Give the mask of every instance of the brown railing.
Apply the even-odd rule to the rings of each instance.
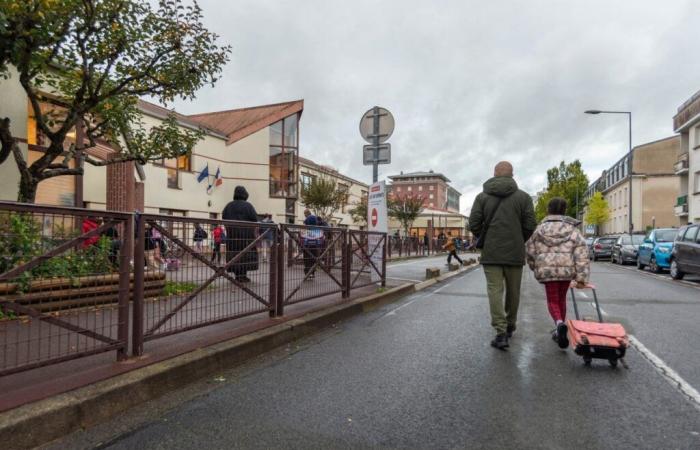
[[[7,374],[103,352],[116,350],[118,360],[127,357],[129,299],[130,295],[130,255],[133,239],[131,214],[0,202],[0,375]]]
[[[333,228],[231,221],[162,215],[120,213],[0,202],[0,375],[114,350],[119,361],[128,357],[128,344],[134,357],[140,355],[149,341],[205,326],[266,312],[271,316],[282,316],[285,306],[334,294],[349,297],[351,290],[374,284],[385,285],[387,251],[386,234]]]
[[[446,252],[442,248],[447,239],[432,238],[432,242],[426,242],[423,238],[413,237],[402,237],[390,236],[387,238],[386,253],[388,259],[393,259],[407,257],[433,255]],[[466,251],[469,246],[469,242],[464,238],[460,238],[458,252]]]

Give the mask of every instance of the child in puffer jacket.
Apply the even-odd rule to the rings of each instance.
[[[566,295],[572,281],[576,282],[576,288],[584,288],[587,284],[589,278],[590,270],[587,245],[583,236],[577,228],[580,222],[570,217],[565,216],[567,204],[564,199],[556,197],[548,203],[548,216],[544,218],[526,244],[528,265],[534,272],[535,278],[545,286],[548,310],[557,327],[552,336],[561,348],[567,348],[569,343],[567,334],[568,330],[565,323],[566,311]]]

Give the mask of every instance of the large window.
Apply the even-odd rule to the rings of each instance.
[[[270,131],[269,163],[270,179],[270,196],[275,197],[293,198],[297,196],[297,165],[298,143],[298,114],[295,114],[273,124],[269,127]]]
[[[306,173],[301,173],[300,180],[302,187],[302,189],[308,189],[316,178],[316,177],[317,176]]]

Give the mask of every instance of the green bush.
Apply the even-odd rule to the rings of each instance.
[[[3,213],[0,218],[0,274],[26,263],[64,242],[81,234],[78,230],[66,230],[63,226],[54,225],[50,237],[42,235],[42,225],[30,213]],[[84,248],[79,245],[47,260],[18,276],[14,281],[18,283],[21,291],[28,289],[34,279],[58,278],[68,278],[76,282],[79,277],[90,275],[113,273],[115,269],[110,261],[111,239],[103,235],[96,244]]]

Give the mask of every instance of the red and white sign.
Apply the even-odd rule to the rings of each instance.
[[[368,198],[368,231],[387,233],[388,227],[386,193],[385,182],[381,181],[371,185]],[[381,267],[383,252],[381,245],[369,256],[377,267]],[[381,235],[371,233],[368,237],[369,252],[373,251],[381,239]],[[379,281],[380,277],[373,269],[371,272],[372,281]]]

